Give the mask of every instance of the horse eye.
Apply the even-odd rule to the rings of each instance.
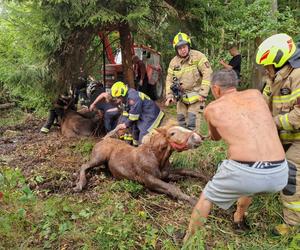
[[[175,134],[175,132],[173,132],[169,135],[172,136],[176,135]]]

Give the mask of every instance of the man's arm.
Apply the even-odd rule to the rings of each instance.
[[[271,101],[272,101],[270,97],[271,95],[271,84],[272,82],[270,78],[269,80],[268,76],[266,79],[265,77],[265,84],[262,91],[263,97],[270,109],[271,105]]]
[[[197,67],[202,76],[201,88],[200,89],[199,93],[202,97],[206,98],[208,94],[210,89],[210,85],[211,75],[213,71],[208,60],[204,55],[199,61]]]
[[[107,92],[104,92],[100,94],[94,101],[90,106],[89,108],[91,111],[95,108],[96,104],[104,99],[108,99],[109,95]]]
[[[215,127],[210,123],[208,123],[210,136],[212,140],[217,141],[222,139],[222,138]]]
[[[299,104],[294,106],[293,110],[290,111],[290,112],[283,115],[278,115],[274,117],[274,120],[278,129],[284,129],[282,130],[292,131],[300,128],[300,98],[298,101]]]
[[[174,101],[174,97],[173,92],[172,92],[170,87],[171,87],[173,80],[173,76],[174,70],[173,72],[172,60],[169,65],[168,72],[167,70],[166,85],[166,103],[165,103],[167,107],[170,103],[170,102]]]
[[[290,104],[290,108],[291,108],[290,112],[284,114],[280,114],[274,117],[275,122],[278,128],[290,131],[296,130],[300,128],[300,74],[299,77],[296,77],[291,79],[292,83],[292,91],[288,98],[281,100],[287,102],[287,104]],[[277,96],[273,96],[273,101],[276,101]]]
[[[209,131],[209,135],[211,139],[217,141],[222,139],[222,138],[218,131],[217,132],[217,128],[212,124],[211,119],[211,114],[212,110],[211,107],[208,106],[205,110],[204,113],[204,117],[208,124]]]
[[[128,118],[126,122],[125,123],[127,127],[131,127],[134,122],[138,121],[142,112],[142,100],[138,97],[139,98],[129,99],[128,101],[130,104],[130,110],[128,112]]]
[[[228,64],[223,60],[220,60],[220,64],[226,69],[230,70],[233,69],[233,66],[232,66]]]

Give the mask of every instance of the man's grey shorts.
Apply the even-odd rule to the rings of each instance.
[[[212,180],[208,182],[203,191],[206,198],[207,199],[223,209],[228,209],[236,200],[242,196],[251,196],[256,193],[267,192],[277,192],[283,189],[287,185],[288,179],[288,166],[286,160],[272,168],[255,168],[255,166],[251,167],[247,164],[243,164],[233,160],[224,160],[219,166],[217,171]]]

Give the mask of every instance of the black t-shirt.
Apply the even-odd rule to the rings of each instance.
[[[238,78],[240,78],[241,64],[241,60],[242,58],[240,54],[238,55],[237,55],[233,57],[232,58],[229,63],[229,66],[230,64],[233,68],[233,69],[237,74]]]

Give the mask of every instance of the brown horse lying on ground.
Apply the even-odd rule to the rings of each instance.
[[[103,122],[103,118],[101,115],[97,114],[94,112],[89,112],[85,111],[77,112],[71,109],[67,109],[64,113],[62,117],[61,124],[61,132],[63,136],[70,138],[70,137],[85,136],[98,136],[104,133]]]
[[[194,205],[197,200],[185,194],[177,187],[162,180],[170,180],[178,178],[180,176],[189,176],[207,179],[205,176],[198,172],[186,169],[170,169],[169,157],[174,150],[181,151],[198,147],[202,141],[201,136],[194,132],[178,126],[167,126],[156,129],[156,133],[152,134],[148,141],[137,147],[133,147],[122,141],[112,138],[106,137],[95,145],[92,152],[91,159],[87,164],[83,164],[80,170],[79,180],[74,190],[79,192],[87,185],[86,170],[100,165],[107,164],[110,171],[115,178],[120,179],[126,179],[133,180],[145,185],[149,189],[166,194],[177,199],[187,201]]]

